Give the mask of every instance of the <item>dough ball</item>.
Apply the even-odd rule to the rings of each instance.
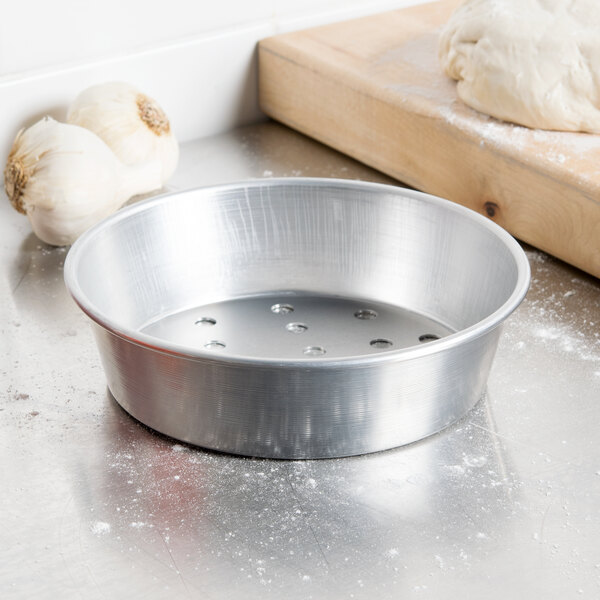
[[[600,0],[466,0],[454,13],[441,32],[439,43],[439,57],[445,73],[458,81],[457,90],[459,97],[471,107],[500,119],[535,128],[600,133]]]

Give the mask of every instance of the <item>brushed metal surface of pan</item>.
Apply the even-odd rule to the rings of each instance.
[[[117,402],[139,421],[158,431],[191,444],[244,455],[280,458],[320,458],[361,454],[403,445],[437,432],[465,414],[482,396],[503,322],[524,298],[529,284],[529,265],[521,247],[507,232],[475,212],[436,197],[397,187],[341,180],[297,178],[254,181],[193,190],[157,197],[121,210],[84,234],[71,248],[65,266],[65,282],[77,304],[91,319],[109,387]]]

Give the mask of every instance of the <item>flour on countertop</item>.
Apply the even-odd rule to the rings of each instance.
[[[539,289],[537,297],[528,296],[525,301],[529,316],[521,325],[522,339],[517,342],[522,347],[527,347],[529,339],[535,340],[549,350],[559,352],[585,362],[600,361],[600,299],[595,288],[588,280],[587,276],[570,278],[569,287],[564,286],[563,291],[548,294],[545,289]],[[532,278],[536,278],[536,270],[546,270],[544,263],[556,260],[538,250],[529,250],[525,251],[532,267]],[[569,317],[573,301],[583,316],[580,326],[575,327]]]
[[[98,535],[103,535],[109,533],[111,529],[111,527],[109,523],[101,521],[97,521],[92,523],[90,528],[93,534]]]

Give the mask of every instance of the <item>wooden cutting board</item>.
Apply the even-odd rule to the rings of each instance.
[[[270,116],[416,188],[458,202],[492,218],[519,239],[548,252],[600,278],[600,135],[532,130],[493,119],[465,106],[456,94],[455,83],[443,74],[437,60],[437,41],[440,28],[460,0],[442,1],[265,39],[259,43],[259,93],[261,108]]]

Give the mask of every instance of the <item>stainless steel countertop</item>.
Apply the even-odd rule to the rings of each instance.
[[[66,250],[47,247],[32,234],[26,218],[14,212],[5,198],[0,204],[1,317],[0,480],[0,596],[4,598],[118,599],[155,598],[461,598],[600,598],[600,281],[528,247],[533,286],[523,304],[506,323],[484,398],[466,418],[437,435],[403,448],[362,457],[315,461],[279,461],[248,459],[203,451],[153,433],[122,411],[108,393],[88,321],[67,295],[61,276]],[[389,178],[274,123],[262,123],[183,146],[179,169],[170,183],[170,190],[268,176],[325,176],[392,182]]]

